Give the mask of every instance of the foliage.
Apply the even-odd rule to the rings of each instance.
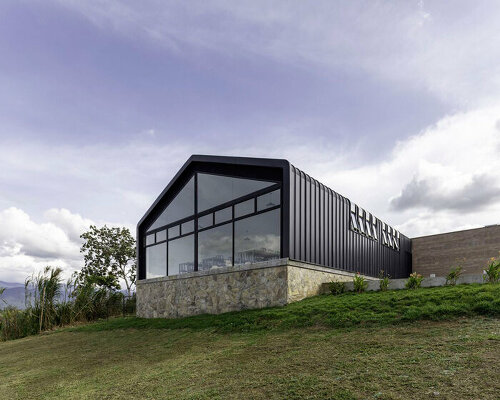
[[[135,241],[130,232],[127,228],[114,227],[110,228],[105,225],[101,228],[91,225],[90,230],[80,235],[84,242],[80,250],[84,255],[84,259],[85,265],[77,275],[79,285],[93,285],[110,290],[119,289],[120,287],[119,280],[122,279],[125,283],[128,295],[131,296],[132,292],[132,288],[136,280],[136,254]]]
[[[487,269],[484,271],[485,273],[483,277],[485,281],[492,283],[495,283],[500,281],[500,257],[496,257],[498,258],[491,258],[489,261]]]
[[[388,288],[390,281],[390,276],[389,274],[385,274],[383,270],[381,270],[379,274],[379,286],[381,291],[385,291],[389,289]]]
[[[38,332],[53,328],[56,312],[56,302],[61,292],[61,277],[62,269],[58,267],[54,268],[47,265],[44,270],[37,275],[33,275],[25,281],[25,287],[27,311],[31,314],[31,318],[34,324],[36,321]]]
[[[6,340],[19,338],[77,322],[86,322],[118,315],[133,314],[135,310],[135,295],[129,298],[118,292],[87,282],[81,286],[77,281],[69,280],[65,286],[64,298],[62,295],[61,268],[46,267],[42,272],[27,279],[25,285],[26,309],[21,311],[13,307],[8,307],[0,313],[0,339]]]
[[[341,294],[345,292],[345,282],[341,282],[335,281],[329,283],[330,293],[331,291],[332,295],[337,295]]]
[[[131,317],[125,318],[115,318],[104,321],[68,329],[79,331],[95,331],[123,329],[181,329],[202,330],[206,329],[219,332],[255,332],[265,330],[283,330],[314,326],[337,328],[351,327],[359,325],[370,326],[397,324],[422,320],[446,320],[462,317],[483,316],[500,317],[500,284],[485,285],[481,284],[471,284],[428,288],[412,291],[404,290],[372,291],[359,294],[350,292],[335,296],[323,295],[313,297],[281,307],[225,313],[218,315],[203,315],[173,319],[158,318],[154,319],[147,319]]]
[[[359,271],[358,273],[356,273],[353,279],[354,289],[355,292],[360,293],[364,292],[366,289],[368,285],[368,283],[364,277],[360,275]]]
[[[156,329],[154,324],[135,329],[136,318],[111,319],[103,325],[121,321],[124,329],[113,331],[98,330],[79,332],[72,328],[24,340],[0,343],[1,399],[170,399],[183,400],[234,399],[271,400],[281,399],[336,400],[369,399],[373,400],[404,399],[467,399],[498,400],[499,331],[500,318],[472,317],[455,320],[383,326],[360,326],[341,329],[298,328],[290,330],[226,333],[215,332],[211,327],[197,331],[181,329],[176,330]],[[348,294],[335,297],[328,295],[322,297],[336,302]],[[447,287],[446,293],[452,293],[457,288]],[[409,292],[415,296],[427,290]],[[358,298],[364,298],[367,294],[354,295]]]
[[[423,276],[417,273],[418,272],[412,272],[414,273],[410,274],[409,278],[405,285],[406,288],[409,289],[416,289],[421,287],[422,279],[423,281]]]
[[[0,297],[2,296],[5,290],[5,288],[1,287],[0,288]],[[1,301],[2,299],[2,302],[6,304],[6,301],[5,300],[0,298]]]
[[[446,277],[446,285],[452,285],[452,286],[456,285],[456,283],[458,279],[462,274],[463,273],[463,269],[461,265],[454,267],[450,269],[450,271]]]

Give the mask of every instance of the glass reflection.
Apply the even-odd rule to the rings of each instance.
[[[175,198],[171,202],[153,224],[149,227],[148,231],[168,224],[180,219],[187,217],[194,214],[194,177],[192,177]]]
[[[191,235],[173,240],[168,242],[168,275],[176,275],[194,271],[194,235]]]
[[[235,207],[235,218],[254,213],[255,211],[255,202],[254,198],[248,200],[241,203],[236,204]]]
[[[168,238],[171,239],[176,237],[180,235],[180,228],[179,224],[168,229]]]
[[[200,212],[240,197],[270,186],[276,183],[273,182],[261,181],[223,176],[199,173],[198,176],[198,211]]]
[[[209,227],[213,225],[213,213],[206,215],[198,218],[198,229],[208,228]]]
[[[279,189],[263,195],[262,195],[257,198],[257,211],[259,211],[276,206],[280,204],[280,191]]]
[[[160,244],[152,246],[146,248],[146,279],[152,278],[166,276],[166,242]]]
[[[153,234],[151,234],[146,236],[146,245],[150,245],[155,243],[155,235]]]
[[[158,231],[156,234],[156,242],[158,242],[165,241],[166,239],[167,234],[166,230],[161,230],[163,231]]]
[[[228,221],[232,219],[232,207],[228,207],[221,210],[215,212],[215,223],[217,224]]]
[[[280,209],[275,210],[240,220],[235,222],[235,234],[234,238],[235,244],[235,264],[245,264],[275,259],[280,257]]]
[[[194,231],[194,220],[191,220],[186,222],[181,225],[181,234],[184,235],[190,233]]]
[[[230,223],[218,227],[199,232],[198,239],[198,270],[208,270],[232,265],[232,224]]]

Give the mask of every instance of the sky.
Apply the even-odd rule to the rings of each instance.
[[[500,3],[496,1],[312,1],[113,1],[1,0],[0,11],[0,281],[20,282],[46,265],[63,266],[66,276],[82,266],[80,234],[91,224],[129,227],[134,233],[136,223],[191,154],[208,154],[284,158],[410,237],[500,223]]]

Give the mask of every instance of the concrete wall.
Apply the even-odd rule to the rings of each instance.
[[[486,283],[483,274],[469,274],[459,277],[456,283],[457,285],[464,284],[470,284],[477,283],[482,284]],[[421,288],[432,287],[446,286],[446,277],[436,277],[431,278],[429,277],[422,279]],[[388,290],[397,290],[406,289],[406,283],[408,279],[394,279],[389,281]],[[376,280],[374,281],[368,281],[366,291],[380,291],[380,282]],[[354,291],[354,284],[352,280],[350,280],[345,283],[345,291]],[[321,293],[330,293],[330,288],[328,283],[322,284]]]
[[[287,303],[301,300],[307,297],[317,295],[322,293],[322,284],[325,283],[335,281],[343,281],[345,282],[352,281],[354,274],[330,269],[301,262],[289,261],[287,269]],[[367,279],[374,279],[372,278],[366,277]]]
[[[282,306],[293,301],[297,301],[309,296],[319,294],[323,283],[334,281],[351,281],[354,274],[305,263],[293,261],[286,259],[281,259],[268,262],[249,265],[223,268],[207,271],[200,271],[182,275],[143,280],[137,281],[137,316],[147,318],[171,318],[202,314],[217,314],[226,312],[275,306]]]
[[[481,274],[486,267],[488,260],[492,257],[498,257],[500,250],[500,225],[493,226],[415,238],[412,239],[412,252],[413,262],[412,269],[427,278],[431,274],[438,276],[446,276],[449,272],[451,267],[462,263],[465,274]]]

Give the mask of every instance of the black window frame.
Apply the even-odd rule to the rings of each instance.
[[[234,227],[236,222],[248,218],[275,210],[280,208],[280,243],[283,243],[283,196],[283,182],[273,179],[269,179],[248,177],[230,174],[206,172],[204,171],[194,171],[185,178],[188,183],[194,176],[194,214],[188,216],[146,232],[145,235],[153,235],[156,239],[156,232],[166,230],[166,240],[146,245],[144,241],[143,249],[145,254],[148,247],[154,246],[160,243],[167,242],[166,249],[166,276],[169,276],[168,258],[169,242],[190,235],[194,235],[194,272],[198,272],[198,233],[230,223],[232,227],[232,265],[235,265]],[[218,205],[198,213],[198,173],[254,180],[274,183],[267,187]],[[261,210],[257,210],[257,197],[280,189],[280,202],[278,205]],[[250,200],[252,198],[254,202],[254,212],[235,218],[235,205]],[[231,219],[215,224],[215,212],[231,207]],[[213,224],[205,228],[199,229],[198,224],[198,219],[212,213],[212,217]],[[183,235],[181,225],[192,220],[194,224],[194,230],[184,234]],[[170,238],[169,229],[178,225],[180,234]],[[282,257],[283,247],[281,244],[280,249],[280,257]]]

